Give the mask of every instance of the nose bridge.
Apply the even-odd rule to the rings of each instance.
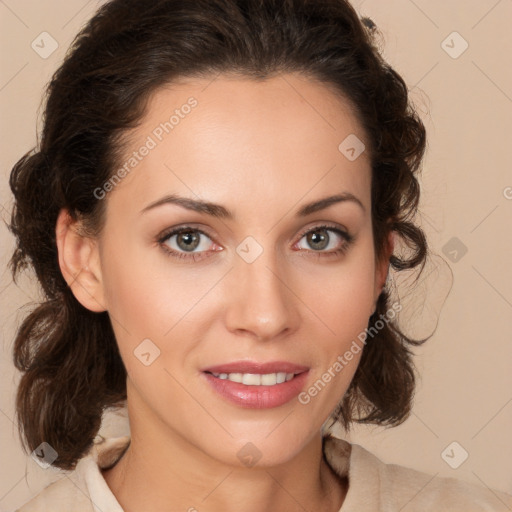
[[[292,295],[286,284],[286,277],[278,264],[275,251],[270,249],[258,250],[259,254],[255,257],[257,247],[249,240],[238,247],[234,270],[231,277],[235,289],[230,302],[228,314],[228,326],[230,330],[247,331],[261,339],[269,339],[277,336],[285,331],[294,330],[298,317]],[[252,250],[252,259],[246,257]]]

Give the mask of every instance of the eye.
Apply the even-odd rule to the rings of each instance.
[[[321,253],[326,253],[325,256],[333,255],[337,255],[345,252],[353,241],[353,236],[352,236],[336,227],[330,226],[317,226],[302,234],[299,242],[296,246],[300,249]]]
[[[158,242],[169,256],[180,259],[188,259],[195,261],[208,257],[214,252],[222,250],[221,246],[216,245],[208,234],[201,230],[190,226],[183,226],[166,232],[158,237]],[[320,257],[335,257],[346,252],[355,238],[337,227],[324,225],[312,228],[302,234],[299,241],[296,245],[302,252],[313,253]],[[303,241],[307,246],[303,246]]]
[[[178,228],[174,229],[162,235],[158,241],[166,252],[171,256],[178,258],[189,258],[195,260],[202,258],[211,251],[216,251],[220,250],[206,233],[196,228],[188,226]]]

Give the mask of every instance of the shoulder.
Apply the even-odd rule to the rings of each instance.
[[[346,499],[340,512],[379,510],[410,512],[422,512],[433,509],[437,512],[485,512],[510,512],[512,508],[512,496],[502,492],[452,478],[433,475],[395,464],[387,464],[362,447],[327,435],[325,442],[325,457],[333,469],[343,476],[348,476],[349,487]],[[346,466],[346,475],[342,474]]]
[[[29,501],[14,512],[68,512],[72,510],[89,511],[95,512],[90,501],[68,477],[66,476],[50,484]]]
[[[499,491],[450,477],[443,477],[432,475],[409,468],[393,464],[382,464],[383,468],[379,471],[383,483],[387,483],[395,500],[404,508],[404,512],[409,511],[438,510],[436,511],[457,512],[463,510],[467,512],[501,511],[506,512],[512,510],[512,496]]]
[[[78,462],[74,471],[70,472],[63,472],[64,476],[50,484],[29,501],[14,512],[96,512],[100,510],[104,512],[122,512],[122,510],[101,474],[101,469],[112,466],[122,455],[128,446],[130,440],[129,435],[117,438],[103,439],[96,441],[89,452]]]

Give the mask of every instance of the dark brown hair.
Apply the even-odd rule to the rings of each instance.
[[[118,350],[108,314],[91,312],[78,303],[60,272],[55,237],[56,220],[60,210],[66,207],[74,218],[85,219],[97,232],[101,229],[105,201],[98,200],[93,192],[111,177],[118,164],[121,136],[141,120],[150,95],[160,86],[185,76],[213,76],[224,71],[260,81],[279,73],[298,72],[333,87],[351,102],[367,135],[372,167],[372,220],[376,257],[382,259],[390,230],[413,251],[408,259],[392,255],[389,261],[396,271],[425,265],[427,243],[422,230],[413,223],[421,191],[416,177],[425,148],[425,128],[411,105],[404,80],[381,58],[374,36],[377,32],[371,19],[361,19],[346,0],[114,0],[106,3],[79,33],[65,59],[48,85],[43,127],[38,147],[21,158],[11,171],[10,184],[15,200],[10,228],[17,241],[11,264],[14,279],[27,265],[35,271],[45,297],[23,321],[15,339],[13,354],[15,367],[22,372],[16,398],[16,410],[23,446],[30,451],[46,440],[59,454],[54,466],[70,470],[87,451],[99,429],[104,409],[122,405],[126,398],[126,372]],[[411,346],[425,341],[409,339],[392,320],[368,340],[355,376],[334,417],[347,428],[354,421],[396,426],[409,415],[415,382]],[[385,287],[369,320],[370,329],[389,310],[390,295]]]

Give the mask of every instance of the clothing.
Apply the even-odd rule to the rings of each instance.
[[[425,473],[394,464],[385,464],[363,447],[326,435],[323,446],[325,458],[336,474],[343,478],[348,476],[349,486],[345,500],[339,512],[483,512],[510,512],[512,508],[512,496],[451,478],[434,477]],[[100,469],[112,467],[122,456],[129,445],[130,436],[105,439],[99,438],[88,453],[78,463],[74,471],[67,474],[59,480],[50,484],[31,500],[15,512],[124,512],[102,476]]]

